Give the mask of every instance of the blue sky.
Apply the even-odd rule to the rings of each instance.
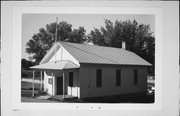
[[[121,21],[130,20],[134,20],[134,19],[139,23],[145,24],[149,24],[151,28],[151,31],[154,32],[155,28],[155,19],[154,15],[134,15],[110,14],[23,14],[22,17],[22,58],[28,59],[28,57],[29,55],[25,52],[26,44],[28,41],[28,40],[32,39],[32,36],[37,33],[38,33],[40,28],[45,28],[46,24],[49,24],[56,21],[56,17],[58,17],[59,21],[65,21],[72,25],[72,29],[80,27],[78,26],[83,26],[86,30],[86,34],[89,34],[91,30],[92,30],[95,28],[99,28],[102,26],[104,26],[104,19],[109,19],[113,22],[115,22],[115,20],[123,20]]]

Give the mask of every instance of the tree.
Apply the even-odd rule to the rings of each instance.
[[[29,55],[30,53],[30,60],[35,60],[36,64],[40,64],[39,63],[50,48],[51,48],[55,41],[56,31],[56,23],[46,24],[46,29],[42,28],[40,28],[38,33],[33,35],[32,37],[33,38],[29,40],[26,45],[26,51]],[[84,37],[86,36],[85,33],[86,32],[84,28],[85,27],[80,27],[77,29],[73,29],[72,31],[72,25],[67,23],[68,22],[63,21],[57,24],[57,41],[68,41],[77,43],[81,43],[81,42],[85,41],[86,38]]]
[[[104,27],[100,27],[100,29],[94,28],[96,29],[92,30],[90,34],[88,39],[94,43],[96,45],[114,47],[120,48],[122,47],[121,45],[122,41],[125,41],[126,43],[126,49],[135,53],[146,60],[152,64],[153,64],[153,68],[150,69],[149,73],[153,75],[154,74],[154,70],[155,48],[155,39],[152,32],[151,33],[150,26],[148,25],[142,24],[138,24],[138,22],[134,20],[135,21],[126,20],[128,21],[120,21],[116,20],[115,23],[114,23],[107,19],[105,19],[105,25]]]
[[[28,70],[30,67],[35,65],[35,62],[29,61],[25,59],[21,59],[21,64],[22,68],[21,66],[22,70]]]
[[[84,27],[79,27],[78,29],[74,29],[70,34],[70,38],[68,38],[68,41],[71,42],[77,43],[81,43],[85,41],[86,41],[86,34],[85,36],[86,29],[85,31]]]

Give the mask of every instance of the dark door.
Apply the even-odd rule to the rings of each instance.
[[[56,83],[57,90],[56,88],[57,92],[56,94],[58,95],[62,95],[63,93],[63,78],[61,77],[57,77],[57,85]]]

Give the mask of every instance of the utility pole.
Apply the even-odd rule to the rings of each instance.
[[[55,44],[57,41],[57,29],[58,21],[58,17],[56,17],[56,33],[55,40]]]
[[[56,63],[56,58],[57,46],[57,29],[58,21],[58,17],[56,17],[56,26],[55,39],[55,61]]]

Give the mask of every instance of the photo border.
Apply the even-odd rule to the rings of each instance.
[[[72,110],[126,110],[162,110],[162,55],[162,10],[161,8],[153,7],[106,7],[102,6],[104,7],[14,7],[13,10],[13,68],[12,89],[12,108],[15,109],[51,109]],[[21,100],[21,61],[21,49],[22,27],[22,14],[29,14],[27,13],[32,14],[138,14],[155,15],[155,70],[155,102],[151,104],[152,103],[140,103],[136,104],[124,103],[117,104],[109,103],[108,104],[104,103],[22,103]]]

